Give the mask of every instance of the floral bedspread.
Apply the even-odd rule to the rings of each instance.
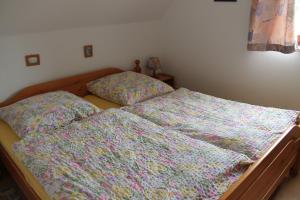
[[[181,88],[175,92],[146,101],[123,109],[127,111],[138,115],[166,128],[179,131],[194,138],[200,139],[224,148],[233,150],[247,155],[252,159],[258,159],[274,142],[278,138],[280,133],[284,132],[289,126],[293,125],[299,113],[295,111],[257,106],[222,99]]]
[[[202,141],[191,138],[172,130],[168,130],[149,121],[122,110],[110,109],[79,122],[75,122],[51,134],[31,134],[13,146],[16,154],[30,170],[43,186],[52,199],[95,199],[99,200],[114,199],[208,199],[218,199],[239,176],[245,170],[246,164],[251,160],[246,156],[230,150],[226,150]]]

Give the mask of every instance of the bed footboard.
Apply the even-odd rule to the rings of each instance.
[[[221,200],[268,200],[270,197],[285,177],[289,176],[291,171],[293,176],[298,172],[300,164],[300,155],[299,151],[300,143],[300,127],[294,126],[282,135],[282,136],[263,157],[250,167],[240,178],[237,182],[233,184],[225,194],[221,198]],[[20,188],[27,199],[32,200],[38,200],[40,199],[34,190],[28,183],[21,171],[7,153],[4,148],[0,144],[0,156],[2,161]]]
[[[284,133],[278,141],[272,147],[265,155],[246,171],[238,181],[232,185],[228,191],[221,197],[221,200],[265,200],[269,199],[279,185],[283,180],[285,178],[289,176],[290,172],[295,175],[299,168],[299,158],[300,136],[300,127],[294,126]]]

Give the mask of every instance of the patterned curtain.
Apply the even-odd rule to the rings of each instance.
[[[253,0],[252,3],[250,24],[250,28],[248,38],[248,50],[253,51],[278,51],[284,53],[291,53],[295,51],[294,23],[294,12],[295,0]]]

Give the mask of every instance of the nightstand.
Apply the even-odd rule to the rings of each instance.
[[[173,87],[174,89],[174,78],[175,80],[174,76],[166,74],[160,73],[159,74],[155,74],[157,75],[153,78],[155,78],[163,82],[164,82],[169,85]]]

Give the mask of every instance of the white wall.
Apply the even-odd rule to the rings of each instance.
[[[102,26],[91,28],[82,28],[9,36],[0,35],[0,102],[21,88],[36,83],[92,70],[97,68],[109,66],[120,66],[125,69],[132,65],[134,59],[139,58],[144,60],[150,56],[161,56],[164,71],[175,75],[177,84],[191,89],[221,97],[256,104],[286,108],[300,109],[300,93],[298,89],[300,85],[300,53],[289,55],[271,52],[266,53],[258,52],[248,52],[246,48],[249,19],[250,0],[240,0],[236,3],[217,3],[212,0],[176,0],[172,1],[166,0],[161,5],[167,10],[167,2],[172,4],[161,21]],[[24,56],[33,53],[41,53],[41,66],[29,68],[25,67]],[[95,57],[87,59],[83,58],[82,51],[82,46],[90,43],[94,45]],[[136,0],[127,0],[131,2]],[[143,4],[146,7],[145,0]]]
[[[142,22],[159,20],[163,15],[170,4],[173,0],[101,0],[0,0],[0,35],[12,35],[17,34],[43,32],[57,30],[66,30],[72,28],[95,27],[99,27],[104,25],[119,24],[124,24],[136,22]]]
[[[72,29],[61,31],[48,32],[13,36],[0,36],[0,101],[2,101],[23,87],[41,82],[96,69],[109,66],[115,66],[127,69],[133,65],[133,61],[137,58],[144,60],[152,55],[160,55],[160,49],[157,45],[160,36],[159,28],[160,22],[146,22],[144,23],[136,23],[120,25],[103,26],[96,28],[90,28]],[[24,55],[33,54],[38,52],[41,57],[41,65],[36,67],[25,67]],[[94,57],[86,59],[83,56],[83,46],[87,44],[94,44]]]
[[[236,3],[218,3],[211,0],[175,0],[167,12],[162,22],[162,26],[164,47],[164,55],[162,58],[164,65],[164,71],[175,74],[178,85],[186,87],[206,93],[225,98],[237,100],[255,104],[280,107],[285,108],[300,109],[300,53],[295,53],[291,55],[286,55],[273,52],[266,53],[256,52],[248,52],[246,49],[250,7],[250,0],[240,0]]]

